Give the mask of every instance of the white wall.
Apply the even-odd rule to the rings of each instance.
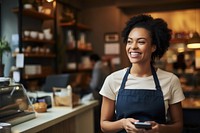
[[[18,0],[2,0],[2,9],[1,13],[2,13],[1,23],[2,33],[2,37],[5,37],[7,41],[8,41],[11,46],[12,50],[13,49],[13,45],[11,41],[12,34],[14,34],[18,33],[18,24],[17,15],[12,12],[12,8],[17,7],[18,3]],[[11,67],[14,63],[14,59],[12,57],[12,53],[8,54],[4,54],[3,58],[3,62],[5,65],[4,76],[9,76],[10,69]]]

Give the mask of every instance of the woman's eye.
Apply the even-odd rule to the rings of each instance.
[[[139,44],[144,44],[146,42],[144,41],[138,41]]]
[[[131,44],[132,42],[133,41],[129,40],[128,39],[127,44]]]

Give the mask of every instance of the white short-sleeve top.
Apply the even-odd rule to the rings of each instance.
[[[165,103],[165,111],[167,114],[167,110],[169,106],[169,104],[174,104],[184,100],[185,97],[182,90],[180,82],[177,76],[174,74],[170,72],[165,71],[158,68],[156,72],[158,77],[163,94]],[[108,76],[105,80],[100,92],[101,95],[106,97],[112,100],[116,100],[120,86],[121,86],[122,80],[128,68],[125,68],[114,72]],[[151,90],[156,89],[155,87],[155,83],[153,77],[153,75],[146,77],[136,77],[130,74],[129,73],[125,86],[125,90],[126,88],[131,89],[147,89]]]

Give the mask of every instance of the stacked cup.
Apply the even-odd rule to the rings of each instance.
[[[0,132],[3,133],[11,133],[11,124],[9,123],[2,123],[4,122],[0,123]]]
[[[48,29],[44,29],[44,31],[43,29],[44,37],[46,40],[50,40],[54,37],[53,36],[51,32],[51,29],[49,27]]]

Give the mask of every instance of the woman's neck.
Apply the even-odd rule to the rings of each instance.
[[[147,77],[152,75],[151,69],[151,65],[149,64],[147,64],[143,65],[145,64],[141,65],[137,64],[132,64],[131,71],[130,69],[130,74],[134,75],[132,76],[141,77]]]

